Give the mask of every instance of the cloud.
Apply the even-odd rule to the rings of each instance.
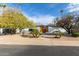
[[[34,16],[30,16],[26,15],[26,16],[28,19],[33,21],[37,23],[38,24],[42,24],[46,25],[47,24],[55,22],[52,20],[56,17],[49,15],[44,15]]]
[[[48,7],[51,8],[55,7],[57,4],[58,3],[48,3]]]
[[[68,9],[68,12],[75,12],[79,11],[79,4],[77,3],[72,3],[68,4],[68,6],[66,8],[67,11]]]

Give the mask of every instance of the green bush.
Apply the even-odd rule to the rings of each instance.
[[[72,36],[75,37],[79,37],[79,32],[77,33],[72,33]]]
[[[40,36],[40,32],[36,29],[32,29],[31,33],[33,36],[34,37],[39,37]]]
[[[61,36],[64,36],[66,34],[61,32],[61,34],[60,32]]]

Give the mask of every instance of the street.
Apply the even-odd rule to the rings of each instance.
[[[49,35],[37,38],[23,37],[19,35],[15,34],[17,35],[10,35],[0,36],[0,56],[79,56],[79,37],[77,38],[70,37],[66,37],[64,36],[59,39],[54,38],[51,36],[49,36]]]
[[[45,46],[31,45],[0,45],[0,56],[79,56],[79,47],[77,46]]]

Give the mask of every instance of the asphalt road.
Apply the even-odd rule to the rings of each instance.
[[[0,45],[0,56],[79,56],[79,47],[77,46],[42,46],[28,45]]]

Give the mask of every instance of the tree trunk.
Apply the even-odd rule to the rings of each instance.
[[[71,30],[69,29],[67,30],[68,34],[71,34]]]
[[[63,28],[68,32],[66,33],[71,34],[71,30],[66,28]]]

